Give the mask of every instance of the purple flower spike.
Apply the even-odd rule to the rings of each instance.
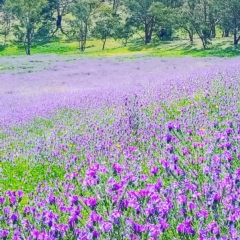
[[[4,198],[6,197],[0,196],[0,204],[3,205],[6,199]]]
[[[18,219],[18,217],[16,213],[15,213],[13,213],[11,217],[11,219],[14,225],[17,221]]]
[[[102,228],[104,232],[108,232],[112,231],[113,227],[112,223],[108,222],[104,222],[102,225]]]
[[[155,166],[154,165],[151,169],[151,174],[156,175],[157,175],[158,171],[159,173],[159,168]]]
[[[21,199],[22,199],[23,195],[24,197],[24,192],[22,190],[18,190],[17,193],[18,198]]]
[[[40,233],[37,229],[33,229],[31,232],[31,234],[33,238],[34,239],[38,239],[40,235]]]
[[[0,229],[0,238],[5,239],[6,239],[9,233],[9,231],[5,229],[5,230]]]
[[[193,234],[191,235],[195,234],[195,231],[192,226],[192,221],[189,219],[185,219],[182,223],[178,224],[177,229],[177,231],[181,234]]]
[[[93,197],[89,197],[85,199],[84,198],[84,202],[88,207],[93,208],[97,205],[97,198]]]

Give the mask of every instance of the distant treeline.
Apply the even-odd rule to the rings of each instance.
[[[46,39],[52,39],[60,34],[65,35],[68,39],[77,40],[81,51],[85,51],[86,42],[90,37],[102,40],[103,44],[101,49],[104,49],[108,38],[121,39],[125,47],[132,35],[139,34],[145,44],[150,43],[154,34],[162,40],[172,40],[174,31],[182,29],[188,34],[190,43],[194,41],[194,36],[197,35],[202,41],[203,48],[207,48],[212,39],[216,37],[216,29],[220,29],[223,37],[233,36],[233,43],[238,44],[240,40],[240,0],[104,0],[0,0],[0,34],[2,34],[5,43],[9,35],[13,35],[18,44],[23,44],[26,50],[26,54],[30,55],[32,43]]]

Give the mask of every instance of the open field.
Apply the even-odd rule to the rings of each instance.
[[[0,73],[1,80],[0,91],[1,103],[0,107],[1,113],[0,124],[2,119],[8,123],[15,120],[14,114],[19,115],[19,109],[21,112],[21,116],[24,120],[24,114],[33,116],[31,111],[40,111],[42,105],[46,109],[50,105],[64,104],[71,99],[74,93],[78,97],[80,91],[81,95],[92,94],[93,91],[104,93],[114,89],[120,92],[124,92],[142,90],[162,84],[166,84],[169,80],[179,81],[192,76],[197,77],[204,76],[208,73],[214,74],[222,68],[239,61],[235,58],[231,59],[223,58],[194,58],[190,57],[180,58],[142,58],[142,55],[128,56],[105,58],[100,57],[91,59],[77,56],[73,57],[58,57],[54,55],[36,55],[27,57],[18,56],[6,57],[0,59],[0,64],[1,68]],[[214,72],[212,73],[212,68],[214,68]]]
[[[239,239],[240,235],[240,79],[240,58],[195,58],[191,57],[175,58],[155,58],[151,56],[134,55],[105,58],[95,54],[90,60],[86,55],[78,56],[37,55],[28,57],[16,56],[0,58],[0,239],[175,239]]]
[[[32,48],[32,54],[56,54],[66,56],[70,56],[74,55],[77,56],[100,57],[98,56],[134,55],[138,54],[162,57],[173,57],[190,56],[203,57],[210,56],[229,57],[240,56],[240,46],[234,46],[232,42],[232,37],[227,38],[217,38],[212,40],[212,43],[209,49],[203,50],[200,39],[195,39],[193,44],[190,44],[189,40],[161,41],[155,38],[150,45],[144,45],[141,39],[135,38],[128,43],[127,47],[123,47],[121,41],[115,41],[112,39],[108,39],[106,45],[106,49],[102,52],[102,42],[99,40],[88,40],[87,43],[85,52],[81,52],[79,49],[79,44],[75,42],[63,40],[54,42],[55,41],[34,44]],[[10,44],[5,46],[0,46],[0,56],[19,55],[24,55],[25,51],[24,48],[19,46]]]

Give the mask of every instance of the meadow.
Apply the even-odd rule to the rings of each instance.
[[[215,57],[197,58],[190,57],[176,58],[156,58],[152,56],[144,57],[140,55],[105,57],[35,55],[26,57],[18,56],[4,57],[0,58],[0,239],[167,239],[211,239],[239,239],[240,235],[240,66],[240,58],[219,58]]]

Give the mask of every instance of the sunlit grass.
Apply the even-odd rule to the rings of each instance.
[[[240,55],[240,46],[233,46],[232,42],[232,38],[220,38],[212,40],[212,44],[208,47],[210,48],[205,50],[202,47],[201,41],[199,39],[195,39],[194,44],[190,44],[188,40],[166,41],[160,41],[155,38],[151,44],[145,45],[140,41],[136,39],[131,40],[126,47],[123,46],[121,41],[116,41],[113,39],[107,39],[105,50],[101,50],[102,48],[102,40],[88,40],[86,45],[86,49],[83,53],[79,48],[79,43],[75,41],[56,41],[54,42],[33,44],[32,48],[31,50],[32,54],[40,54],[47,53],[45,54],[72,55],[91,56],[95,57],[104,56],[111,56],[134,55],[139,54],[162,57],[171,57],[192,56],[201,57],[208,56],[231,57]],[[7,45],[4,47],[2,46],[0,50],[0,55],[4,56],[9,55],[14,55],[25,54],[25,48],[14,45]]]

